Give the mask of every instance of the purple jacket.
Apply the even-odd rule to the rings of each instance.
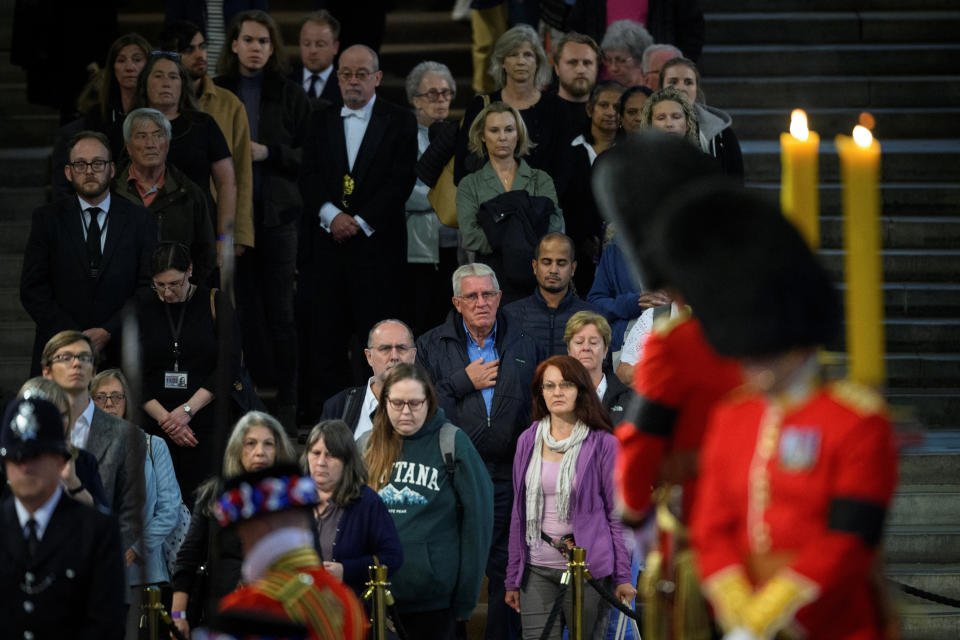
[[[613,467],[620,445],[613,435],[601,430],[592,430],[583,443],[576,463],[573,491],[571,497],[573,532],[577,545],[586,549],[586,560],[591,574],[597,579],[613,575],[617,584],[632,583],[630,559],[626,549],[621,523],[614,512]],[[538,421],[519,436],[514,460],[513,471],[514,496],[508,547],[509,557],[505,584],[506,590],[519,590],[529,553],[525,539],[526,505],[525,477],[532,455]]]

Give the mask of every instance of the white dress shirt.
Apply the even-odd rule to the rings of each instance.
[[[376,410],[379,404],[378,400],[372,391],[372,387],[375,377],[371,377],[368,381],[362,405],[360,410],[359,419],[354,434],[355,440],[359,440],[362,435],[367,432],[372,430],[373,426],[371,418],[371,413]]]
[[[97,217],[97,221],[101,231],[101,252],[105,246],[106,236],[107,230],[106,225],[108,221],[107,215],[109,211],[111,200],[111,196],[108,191],[106,198],[102,202],[97,205],[93,205],[86,201],[82,197],[77,196],[81,208],[83,221],[83,231],[84,241],[86,241],[87,235],[87,230],[91,221],[91,215],[88,210],[95,206],[101,209]]]
[[[605,393],[608,387],[608,384],[604,373],[600,382],[597,387],[597,392],[600,399],[602,400]]]
[[[302,70],[302,86],[309,96],[314,97],[319,97],[326,85],[333,70],[333,64],[324,70],[317,72],[313,72],[304,67]],[[318,78],[314,88],[315,94],[310,94],[310,87],[313,73],[317,73]]]
[[[346,106],[341,108],[348,161],[348,167],[352,171],[361,145],[372,115],[373,106],[376,99],[375,94],[366,105],[360,109],[354,110]],[[336,215],[342,212],[333,202],[327,202],[321,206],[319,214],[322,228],[329,232],[331,224]],[[353,216],[354,220],[358,223],[362,230],[369,238],[375,230],[359,216]]]
[[[70,438],[71,444],[79,448],[86,448],[86,444],[89,436],[95,405],[91,398],[87,407],[84,411],[77,419],[71,431]]]
[[[36,523],[36,534],[38,540],[42,540],[43,536],[52,516],[62,494],[62,487],[58,484],[52,496],[39,508],[31,515],[18,498],[14,498],[15,508],[20,526],[25,538],[27,534],[26,526],[28,521],[32,518]]]

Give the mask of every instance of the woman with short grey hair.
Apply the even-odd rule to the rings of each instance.
[[[564,102],[556,94],[543,92],[542,88],[549,82],[552,70],[549,65],[537,32],[528,25],[520,24],[508,30],[497,40],[491,62],[490,75],[495,79],[498,90],[488,95],[476,96],[467,107],[459,132],[454,170],[454,182],[458,184],[463,177],[479,169],[484,164],[470,154],[468,135],[470,126],[481,111],[490,103],[503,102],[515,108],[524,120],[532,143],[527,161],[532,168],[552,173],[561,148],[580,132],[575,130],[576,124],[570,121]]]
[[[643,85],[642,57],[645,49],[654,43],[653,39],[644,26],[631,20],[619,20],[610,24],[602,40],[601,47],[603,53],[605,66],[611,78],[628,87]]]

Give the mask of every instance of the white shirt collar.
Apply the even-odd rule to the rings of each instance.
[[[91,398],[85,410],[77,419],[71,432],[70,440],[73,445],[79,448],[86,448],[87,443],[94,413],[95,405]]]
[[[366,431],[371,431],[373,427],[370,415],[379,405],[378,400],[372,390],[372,386],[375,380],[375,376],[369,378],[367,383],[364,397],[354,435],[355,439],[359,439]]]
[[[605,393],[608,387],[608,384],[604,373],[600,382],[597,387],[597,392],[600,399],[602,400]]]
[[[248,552],[242,564],[242,575],[246,584],[253,583],[263,575],[277,558],[294,549],[302,547],[313,547],[313,535],[308,529],[293,527],[286,527],[272,531],[259,540]]]
[[[78,195],[77,197],[82,211],[85,212],[91,207],[96,206],[101,209],[101,214],[104,214],[110,210],[111,195],[108,190],[106,197],[103,201],[96,205],[91,204]]]
[[[305,67],[302,68],[303,75],[301,80],[308,86],[312,75],[316,72],[319,77],[319,79],[323,81],[324,85],[328,81],[333,69],[333,63],[323,70],[318,72],[311,71]]]
[[[16,496],[14,499],[15,508],[21,529],[26,536],[25,528],[28,521],[31,517],[36,521],[37,538],[41,540],[62,494],[62,487],[58,484],[52,496],[40,507],[32,515]]]
[[[586,149],[591,167],[598,155],[591,144],[587,142],[584,135],[580,134],[570,142],[572,147],[578,146],[582,146]]]
[[[368,103],[359,109],[351,109],[345,105],[341,109],[341,117],[348,117],[353,116],[365,121],[369,121],[376,98],[375,94],[368,102]]]

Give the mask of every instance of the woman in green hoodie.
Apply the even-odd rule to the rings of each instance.
[[[378,492],[395,522],[403,549],[405,563],[391,578],[400,620],[409,638],[454,639],[456,620],[468,620],[477,602],[491,541],[493,518],[492,483],[481,459],[470,439],[463,431],[449,426],[428,375],[418,366],[403,363],[393,368],[384,382],[380,402],[373,420],[373,429],[364,451],[371,487]]]

